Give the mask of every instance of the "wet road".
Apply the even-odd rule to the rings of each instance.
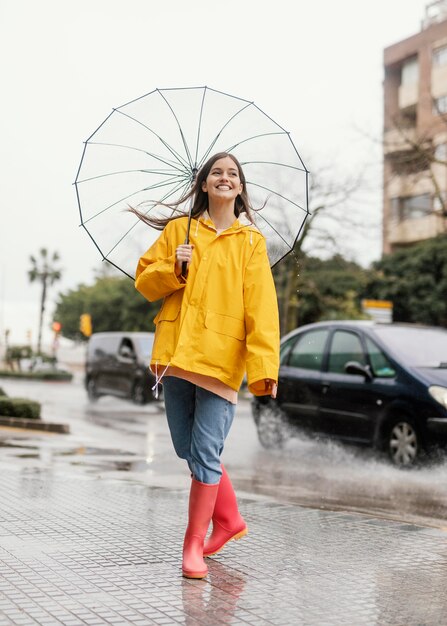
[[[411,522],[447,528],[447,458],[443,458],[417,469],[404,470],[395,468],[369,450],[344,446],[338,443],[315,441],[303,436],[289,441],[283,451],[266,451],[259,445],[247,398],[239,401],[235,420],[223,457],[239,493],[257,497],[270,496],[280,501],[327,509],[356,511]],[[70,424],[70,435],[49,434],[0,428],[0,467],[20,463],[24,472],[82,474],[139,482],[153,486],[188,487],[189,477],[183,462],[176,458],[172,448],[162,405],[138,407],[127,401],[106,397],[93,404],[89,403],[80,380],[69,383],[47,383],[0,379],[0,385],[10,396],[31,398],[42,403],[42,416],[44,420]]]

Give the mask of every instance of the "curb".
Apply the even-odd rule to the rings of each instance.
[[[48,422],[43,422],[39,420],[28,419],[12,417],[0,417],[0,426],[6,426],[25,429],[34,430],[53,432],[67,434],[71,433],[69,425],[65,424],[52,423]]]
[[[25,372],[12,372],[8,371],[0,370],[0,378],[4,380],[14,379],[15,380],[37,381],[42,382],[71,382],[73,378],[73,374],[69,372],[59,375],[52,375],[51,373],[37,372],[33,373]]]

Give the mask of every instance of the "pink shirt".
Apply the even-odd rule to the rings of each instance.
[[[237,404],[238,395],[236,391],[216,378],[209,376],[191,372],[182,369],[174,366],[168,366],[163,376],[174,376],[188,381],[217,395],[225,399],[233,404]]]

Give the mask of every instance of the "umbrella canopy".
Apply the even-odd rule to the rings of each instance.
[[[241,162],[247,181],[247,189],[254,211],[256,225],[266,238],[269,257],[272,267],[292,250],[308,214],[308,172],[288,132],[265,113],[255,103],[206,87],[157,89],[114,109],[86,141],[75,182],[81,222],[103,258],[132,278],[139,258],[159,236],[159,232],[149,227],[127,210],[131,206],[157,217],[169,215],[170,210],[159,204],[177,201],[188,192],[198,169],[216,152],[231,152]]]

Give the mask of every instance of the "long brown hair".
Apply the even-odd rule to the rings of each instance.
[[[202,186],[206,180],[212,167],[216,161],[228,157],[232,159],[238,169],[239,176],[242,186],[242,192],[235,198],[234,213],[237,219],[241,213],[246,213],[247,217],[252,223],[254,221],[251,213],[251,207],[246,188],[246,179],[240,163],[234,155],[225,152],[221,152],[210,157],[198,172],[196,178],[190,191],[177,201],[172,203],[159,203],[160,206],[164,206],[174,211],[171,216],[164,218],[160,218],[152,217],[133,207],[129,207],[128,211],[135,214],[141,221],[156,229],[161,230],[172,220],[187,216],[188,213],[179,209],[180,205],[192,198],[192,202],[191,217],[197,219],[208,209],[208,196],[207,192],[203,191]]]

